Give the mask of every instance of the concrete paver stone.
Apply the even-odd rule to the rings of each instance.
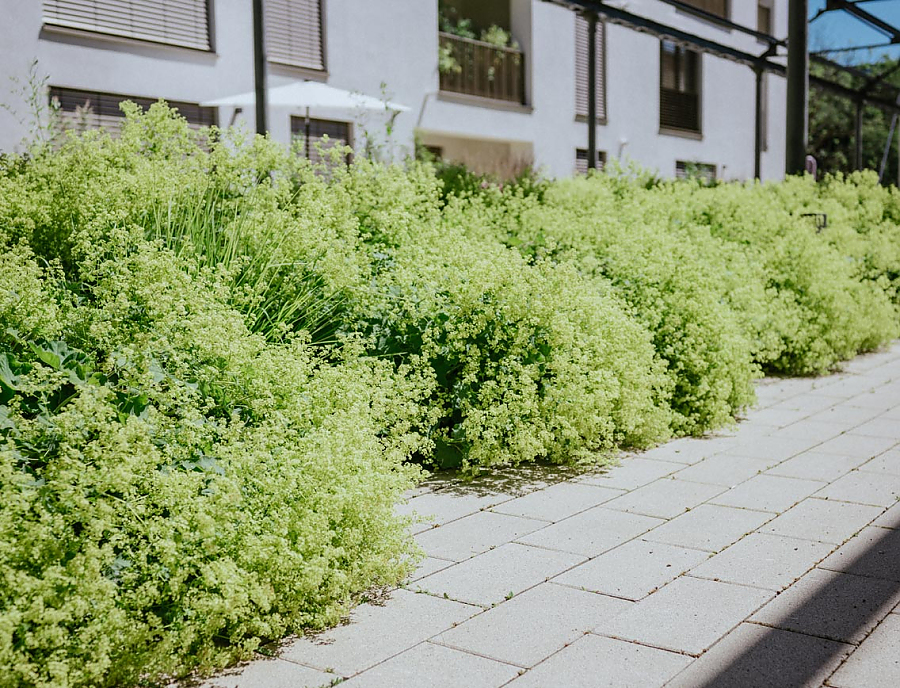
[[[878,507],[851,503],[810,498],[801,502],[760,528],[760,532],[769,533],[836,544],[841,544],[874,519],[878,517],[882,510]]]
[[[868,472],[875,472],[893,475],[900,476],[900,449],[894,448],[882,454],[859,466],[860,470]],[[895,423],[900,427],[900,420],[894,420]]]
[[[810,450],[785,461],[766,471],[767,474],[811,480],[832,481],[848,473],[852,470],[864,464],[864,459],[848,457],[837,454],[831,454]]]
[[[485,607],[503,602],[510,595],[516,595],[584,561],[584,557],[570,553],[531,547],[515,543],[510,543],[468,560],[460,564],[417,581],[412,587],[437,595]]]
[[[642,534],[664,522],[662,519],[624,512],[614,511],[601,506],[583,512],[519,539],[523,544],[579,554],[588,557],[596,556]]]
[[[900,616],[893,614],[885,619],[845,662],[829,680],[829,684],[837,688],[895,688],[900,685]]]
[[[530,668],[577,639],[598,625],[628,609],[632,605],[628,601],[549,583],[543,583],[437,636],[434,641],[522,667]]]
[[[681,467],[670,462],[652,460],[641,457],[632,457],[623,460],[622,464],[607,472],[593,475],[589,474],[578,478],[579,482],[618,489],[632,490],[671,474]]]
[[[417,515],[424,520],[414,526],[414,532],[419,532],[478,512],[513,498],[512,495],[495,494],[485,495],[466,494],[461,495],[443,491],[426,493],[412,498],[405,502],[398,505],[396,511],[403,515]]]
[[[664,649],[698,655],[774,596],[770,591],[690,577],[682,576],[634,605],[627,611],[614,618],[607,624],[596,629],[597,633],[634,641]]]
[[[552,582],[631,600],[640,600],[696,565],[706,560],[709,553],[637,538],[576,567],[554,578]]]
[[[900,476],[855,470],[831,483],[817,493],[815,497],[884,507],[888,507],[900,500]]]
[[[586,635],[511,683],[508,688],[635,688],[647,686],[661,686],[691,661],[690,657],[654,648],[596,635]]]
[[[719,486],[685,481],[669,478],[663,478],[632,491],[605,504],[608,508],[660,518],[672,518],[716,496],[726,488]]]
[[[700,577],[780,591],[786,588],[830,553],[834,546],[829,544],[765,534],[754,533],[692,569],[691,575]]]
[[[873,522],[872,525],[893,529],[900,529],[900,504],[897,504],[888,509]]]
[[[496,513],[489,511],[482,511],[416,535],[415,539],[428,555],[455,561],[462,561],[546,526],[546,522],[522,517]]]
[[[395,688],[399,686],[426,686],[430,688],[458,688],[462,686],[473,688],[496,688],[518,675],[519,670],[515,667],[493,660],[445,647],[429,642],[424,642],[376,666],[345,683],[340,684],[342,688]]]
[[[889,449],[897,442],[896,438],[891,439],[880,437],[873,437],[849,432],[822,443],[816,447],[816,451],[827,453],[834,453],[844,456],[863,459],[867,460],[880,454]]]
[[[330,669],[341,676],[348,677],[405,650],[422,641],[465,620],[480,610],[476,607],[400,589],[393,592],[385,605],[367,604],[359,606],[352,612],[349,623],[333,628],[314,638],[305,637],[295,640],[281,652],[282,659],[321,669]]]
[[[847,573],[884,579],[900,583],[900,533],[894,530],[868,526],[819,564],[819,568]]]
[[[821,489],[827,483],[763,474],[754,477],[715,497],[712,503],[721,505],[779,513]]]
[[[765,625],[853,644],[861,642],[870,631],[893,607],[900,599],[900,592],[895,583],[879,579],[817,569],[805,576],[752,616],[751,620]]]
[[[319,688],[326,685],[331,685],[332,681],[339,677],[335,674],[320,671],[281,659],[260,658],[244,667],[210,679],[202,684],[201,688]]]
[[[716,686],[720,688],[773,688],[781,686],[795,688],[818,688],[845,656],[852,650],[853,646],[829,640],[748,623],[742,623],[667,684],[665,688],[696,688],[700,686]]]
[[[571,482],[563,482],[504,503],[494,508],[494,512],[553,522],[561,520],[576,513],[610,500],[623,494],[623,490],[582,484]]]
[[[732,487],[775,465],[770,459],[758,459],[728,454],[721,454],[709,458],[678,471],[675,475],[676,479],[723,486],[724,487]]]
[[[712,552],[720,551],[773,518],[773,513],[706,504],[701,505],[655,528],[645,535],[645,539]]]

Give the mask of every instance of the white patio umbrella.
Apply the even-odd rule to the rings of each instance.
[[[305,108],[305,136],[306,156],[309,157],[310,123],[310,108],[322,108],[352,110],[380,110],[391,111],[395,114],[408,111],[409,107],[400,104],[331,86],[320,82],[305,80],[291,83],[269,89],[267,93],[268,106],[294,109]],[[229,106],[237,109],[255,105],[256,96],[254,90],[203,102],[202,106]]]
[[[406,106],[374,97],[334,87],[320,82],[307,80],[294,82],[268,89],[267,97],[268,105],[274,107],[297,108],[308,108],[313,107],[342,109],[387,110],[402,112],[411,109]],[[249,107],[255,104],[255,91],[250,91],[203,102],[203,106],[218,106]]]

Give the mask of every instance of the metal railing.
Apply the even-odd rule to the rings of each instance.
[[[439,45],[444,57],[441,61],[440,80],[440,90],[523,104],[525,100],[524,83],[524,53],[518,49],[498,46],[482,41],[460,37],[439,31]]]

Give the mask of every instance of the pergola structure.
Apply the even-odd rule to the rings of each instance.
[[[755,54],[743,51],[607,4],[602,0],[544,0],[569,8],[585,17],[588,24],[588,166],[596,166],[596,66],[594,56],[596,23],[598,19],[671,41],[699,52],[710,54],[742,64],[753,70],[756,78],[755,175],[760,176],[762,137],[763,74],[769,72],[787,77],[786,172],[790,174],[804,172],[808,134],[808,87],[810,83],[853,100],[856,105],[856,165],[862,167],[862,124],[863,108],[867,103],[894,114],[892,133],[900,110],[900,87],[886,87],[884,79],[899,68],[892,68],[875,75],[833,62],[818,54],[809,55],[808,46],[808,0],[790,0],[788,37],[778,38],[720,17],[679,0],[659,0],[678,9],[729,29],[753,36],[766,44],[765,52]],[[866,11],[860,5],[873,0],[827,0],[827,5],[813,20],[826,12],[843,11],[889,36],[890,44],[900,44],[900,30]],[[831,80],[809,74],[809,59],[864,78],[865,84],[857,90]],[[787,64],[776,61],[786,55]]]

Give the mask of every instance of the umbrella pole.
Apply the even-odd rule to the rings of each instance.
[[[307,159],[310,159],[310,132],[311,128],[310,115],[310,110],[308,106],[306,107],[305,126],[305,151]]]

